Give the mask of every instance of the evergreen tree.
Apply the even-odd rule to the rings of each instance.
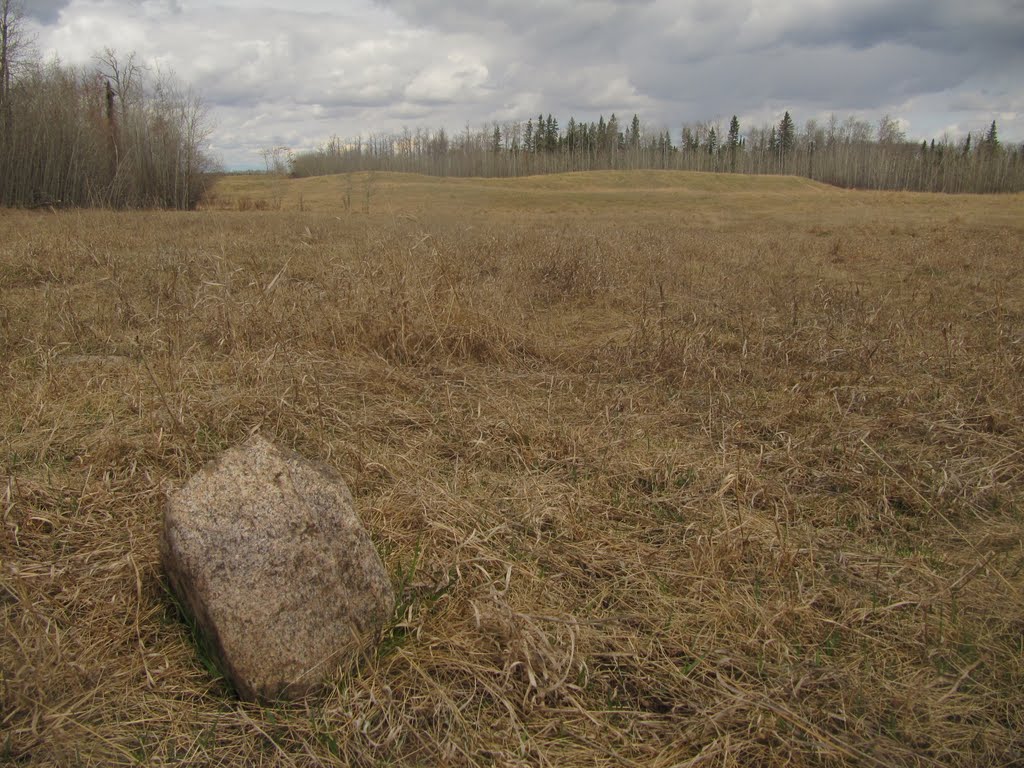
[[[999,142],[997,132],[996,122],[994,119],[983,141],[983,143],[988,149],[993,150],[999,146]]]
[[[691,152],[699,148],[699,142],[694,132],[689,125],[683,127],[681,135],[681,148],[688,152]]]
[[[739,121],[736,115],[733,115],[730,122],[729,130],[727,136],[727,141],[726,145],[729,150],[734,151],[738,148],[740,139],[739,135],[740,131]]]
[[[778,149],[784,154],[791,152],[793,150],[795,142],[795,131],[794,124],[789,112],[787,110],[779,124],[778,135]]]
[[[733,115],[730,122],[726,145],[729,153],[730,171],[735,173],[737,162],[737,154],[740,146],[739,123],[737,116]]]
[[[636,148],[640,146],[641,134],[640,121],[638,115],[634,114],[629,131],[629,144]]]
[[[966,138],[963,148],[963,153],[965,156],[970,153],[972,137],[970,131]]]
[[[553,152],[558,151],[560,135],[557,121],[549,112],[545,124],[545,149],[549,152]]]
[[[543,114],[540,114],[534,129],[534,151],[538,153],[546,150],[546,133],[545,122]]]
[[[623,138],[620,131],[616,115],[612,112],[607,124],[607,139],[609,148],[611,152],[616,152],[621,149],[623,142]]]
[[[495,123],[492,138],[492,151],[496,154],[500,152],[501,148],[501,134],[500,129],[497,123]]]
[[[708,154],[713,155],[715,154],[718,148],[718,139],[716,130],[714,126],[712,126],[709,131],[707,136],[706,147]]]
[[[524,131],[523,142],[523,147],[525,152],[529,153],[534,151],[534,142],[533,138],[534,136],[532,118],[527,121]]]

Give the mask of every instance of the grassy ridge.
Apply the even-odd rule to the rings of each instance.
[[[250,209],[364,213],[368,194],[371,214],[400,213],[466,217],[518,214],[592,219],[596,214],[658,227],[664,226],[666,213],[675,213],[692,223],[749,226],[770,216],[777,224],[862,226],[875,231],[881,226],[933,225],[949,218],[959,224],[998,225],[1018,230],[1019,213],[1024,207],[1024,194],[994,197],[916,193],[869,192],[845,190],[793,176],[757,176],[667,171],[571,173],[500,179],[431,177],[414,174],[362,173],[294,179],[261,175],[225,176],[216,186],[207,207],[214,210]]]
[[[1024,759],[1024,566],[1022,501],[1024,318],[1021,199],[847,192],[797,179],[649,173],[480,181],[383,175],[289,180],[225,178],[209,210],[196,213],[0,212],[0,432],[4,440],[0,492],[4,758],[30,764],[318,764],[989,765]],[[164,492],[254,429],[341,470],[402,597],[379,654],[340,674],[324,697],[273,709],[239,704],[211,676],[165,594],[155,546]]]

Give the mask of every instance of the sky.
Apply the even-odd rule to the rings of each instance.
[[[931,140],[982,132],[996,119],[1001,141],[1024,142],[1024,0],[381,0],[291,0],[275,3],[215,0],[22,0],[38,51],[68,64],[89,64],[96,53],[108,46],[123,54],[133,51],[154,70],[172,71],[206,100],[214,127],[209,150],[227,169],[262,168],[261,149],[278,146],[307,151],[331,138],[442,127],[451,132],[551,113],[564,125],[570,116],[589,121],[614,113],[628,121],[635,112],[649,131],[670,130],[677,141],[683,123],[708,119],[726,126],[735,113],[743,129],[777,121],[787,109],[799,127],[808,119],[855,116],[876,124],[884,114],[899,120],[909,138]]]

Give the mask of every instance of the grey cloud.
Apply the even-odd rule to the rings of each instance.
[[[881,0],[853,3],[798,0],[768,4],[742,0],[662,2],[655,0],[591,0],[583,2],[561,2],[494,0],[379,0],[379,4],[395,11],[412,23],[445,31],[486,33],[524,47],[526,52],[556,59],[578,56],[614,56],[624,41],[675,40],[692,60],[726,50],[760,52],[786,45],[794,47],[846,47],[863,51],[886,43],[951,53],[984,49],[993,59],[1008,55],[1019,57],[1024,48],[1024,3],[1019,0],[909,0],[897,3]]]
[[[841,44],[860,49],[867,49],[883,43],[895,43],[944,52],[963,52],[983,47],[991,53],[1019,52],[1024,35],[1024,4],[1017,2],[994,2],[982,0],[966,3],[947,0],[911,0],[907,2],[840,5],[829,13],[801,15],[779,39],[801,45],[826,45]]]
[[[26,15],[35,19],[44,24],[51,24],[57,21],[60,11],[68,5],[72,0],[29,0],[29,2],[23,4]]]
[[[23,0],[23,5],[27,14],[44,24],[52,24],[58,21],[60,12],[73,4],[74,0]],[[120,5],[126,8],[133,8],[138,9],[148,5],[162,7],[173,13],[180,13],[184,10],[180,0],[114,0],[109,4],[113,7]]]
[[[389,108],[387,111],[389,118],[401,121],[415,121],[429,119],[432,113],[431,109],[424,105],[418,105],[407,103],[400,103]]]
[[[469,33],[482,35],[506,45],[513,40],[547,57],[560,55],[558,49],[612,55],[617,47],[616,31],[630,25],[630,17],[655,4],[655,0],[593,0],[552,2],[548,0],[526,0],[519,2],[504,0],[453,0],[449,3],[442,0],[377,0],[380,6],[391,9],[412,24],[448,33]]]
[[[835,46],[809,49],[782,48],[771,52],[743,52],[691,60],[673,54],[671,50],[657,50],[650,56],[641,60],[632,70],[636,83],[645,93],[662,100],[690,101],[697,105],[730,101],[735,106],[769,100],[794,103],[803,102],[828,107],[869,108],[873,105],[897,103],[915,94],[935,92],[956,86],[984,68],[984,63],[959,57],[948,58],[934,52],[889,44],[878,45],[869,55],[853,49]]]
[[[598,0],[351,0],[342,7],[330,0],[301,0],[254,9],[247,0],[181,4],[176,0],[32,0],[33,14],[53,20],[52,49],[79,62],[105,41],[84,45],[98,27],[118,34],[109,44],[131,48],[175,71],[208,99],[221,123],[216,139],[229,164],[241,164],[253,146],[281,143],[307,148],[330,136],[444,126],[449,130],[552,113],[562,121],[637,112],[646,123],[676,126],[683,120],[746,115],[759,120],[787,108],[799,122],[819,112],[860,110],[873,121],[884,111],[907,118],[917,127],[989,122],[998,111],[1002,136],[1024,135],[1023,90],[1013,75],[1024,67],[1024,3],[1019,0],[905,0]]]

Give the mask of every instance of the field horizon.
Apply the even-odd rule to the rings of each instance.
[[[304,178],[224,176],[198,211],[0,211],[0,433],[3,437],[0,559],[2,759],[17,765],[312,765],[989,766],[1024,762],[1024,196],[847,191],[799,178],[668,171],[591,172],[502,179],[442,178],[380,172]],[[340,471],[395,584],[399,607],[376,652],[335,673],[322,695],[278,707],[240,703],[203,657],[169,597],[156,546],[165,495],[220,452],[256,432]]]

